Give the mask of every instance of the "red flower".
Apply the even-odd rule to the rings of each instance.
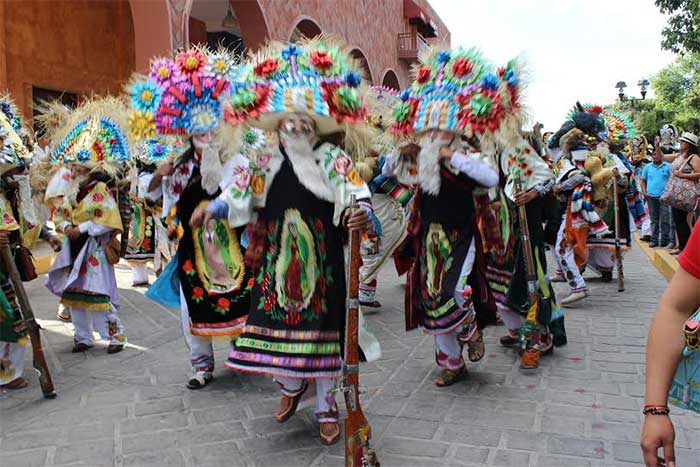
[[[103,211],[100,209],[98,208],[94,210],[93,213],[96,218],[101,218],[103,215]]]
[[[104,195],[101,193],[98,192],[93,194],[92,199],[95,202],[100,202],[104,201]]]
[[[192,262],[190,261],[192,260],[186,260],[183,265],[183,270],[187,273],[194,271],[194,267]]]
[[[150,249],[151,245],[150,239],[144,239],[144,240],[142,243],[142,247],[147,250]]]
[[[94,255],[90,255],[88,258],[88,262],[91,266],[96,267],[99,265],[99,261],[98,260]]]
[[[6,224],[10,224],[14,222],[14,218],[10,215],[7,213],[6,212],[3,216],[3,219]]]
[[[505,74],[505,70],[506,71],[504,67],[499,67],[497,71],[497,75],[500,77],[501,77]]]
[[[454,75],[460,78],[472,72],[473,68],[473,64],[468,60],[461,58],[454,62],[452,67],[452,71]]]
[[[224,310],[228,310],[230,306],[230,301],[227,299],[223,297],[222,297],[217,300],[217,307]]]
[[[87,272],[87,265],[84,263],[83,263],[80,268],[79,274],[81,275],[85,275]]]
[[[430,69],[426,67],[421,67],[418,71],[417,73],[416,80],[419,84],[422,84],[428,81],[430,77]]]
[[[311,53],[310,58],[311,63],[317,68],[321,70],[326,70],[330,69],[333,65],[333,60],[327,52],[318,50]]]
[[[250,277],[247,284],[247,288],[252,288],[254,286],[255,282],[255,281],[253,277]]]
[[[285,324],[292,326],[297,325],[301,322],[301,316],[299,312],[295,310],[291,311],[288,311],[286,315],[285,316]]]
[[[263,61],[257,65],[256,65],[254,69],[254,73],[258,76],[262,77],[266,77],[275,72],[278,68],[278,63],[275,59],[269,58]]]
[[[193,298],[196,300],[201,299],[204,297],[204,290],[200,287],[197,286],[192,289]]]

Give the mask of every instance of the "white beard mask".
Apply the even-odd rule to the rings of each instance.
[[[22,214],[24,222],[33,226],[38,225],[38,218],[35,212],[33,204],[30,181],[28,175],[16,175],[11,178],[14,182],[18,183],[19,187],[18,193],[19,197],[19,204]]]
[[[442,147],[450,144],[451,140],[441,138],[437,139],[427,136],[423,136],[419,143],[421,148],[418,157],[418,181],[421,189],[428,194],[432,195],[436,195],[440,192],[441,182],[440,170],[441,166],[439,152]]]
[[[89,175],[85,175],[78,177],[73,177],[69,186],[65,193],[65,197],[69,202],[71,206],[77,206],[77,197],[81,187],[89,177]]]
[[[195,147],[201,151],[200,169],[201,179],[201,186],[209,195],[213,195],[218,191],[223,175],[223,167],[219,156],[218,147],[212,143],[204,144],[200,144],[195,141]]]
[[[301,184],[318,198],[325,201],[334,202],[335,198],[334,194],[328,184],[319,161],[317,158],[311,142],[303,136],[296,136],[280,133],[280,139],[293,170]]]

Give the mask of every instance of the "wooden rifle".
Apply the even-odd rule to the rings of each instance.
[[[11,282],[19,304],[19,311],[23,319],[25,325],[28,332],[33,352],[33,366],[39,373],[39,380],[41,389],[45,398],[52,399],[56,397],[56,392],[53,384],[44,353],[39,332],[41,328],[36,321],[28,298],[15,263],[12,253],[9,246],[0,247],[0,254],[4,268],[8,275]]]
[[[345,467],[367,467],[380,465],[374,450],[370,448],[371,428],[361,408],[359,394],[359,345],[358,341],[359,313],[359,271],[361,259],[360,254],[360,229],[351,229],[349,237],[349,264],[346,323],[345,328],[343,378],[341,388],[344,394],[347,412],[344,424],[345,442]],[[351,200],[352,212],[359,207],[353,194]]]
[[[625,289],[624,279],[623,260],[621,251],[620,230],[620,223],[618,193],[617,177],[613,176],[614,215],[615,229],[615,254],[617,270],[617,277],[618,291],[622,293]]]

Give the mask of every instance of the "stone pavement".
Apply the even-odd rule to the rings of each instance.
[[[367,387],[363,403],[374,432],[374,443],[383,466],[497,465],[502,466],[637,466],[642,460],[638,444],[643,400],[644,357],[647,329],[656,304],[666,284],[637,247],[626,258],[627,292],[617,293],[615,285],[591,281],[593,297],[565,315],[570,344],[544,359],[539,372],[521,373],[515,353],[496,344],[503,328],[490,328],[487,333],[487,356],[478,365],[471,365],[468,380],[440,390],[431,383],[435,375],[432,340],[416,332],[404,333],[402,303],[403,289],[390,268],[383,270],[380,287],[386,305],[380,312],[366,317],[384,347],[382,360],[361,366],[361,382]],[[131,290],[129,268],[119,265],[118,276],[123,304],[121,313],[132,346],[111,357],[102,345],[85,354],[71,354],[70,326],[54,320],[56,300],[47,293],[40,280],[30,284],[29,293],[45,331],[47,353],[59,395],[55,401],[42,400],[35,374],[25,371],[32,386],[24,391],[0,393],[0,467],[72,465],[95,466],[269,466],[342,465],[343,444],[327,448],[319,444],[311,399],[304,401],[298,414],[283,425],[272,418],[279,402],[275,386],[266,378],[233,373],[221,366],[226,354],[226,342],[217,345],[218,364],[214,383],[201,391],[188,391],[184,384],[189,370],[178,313],[148,301],[141,290]],[[700,416],[675,409],[678,467],[700,467]]]

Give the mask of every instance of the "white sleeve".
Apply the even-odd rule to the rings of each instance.
[[[105,234],[114,230],[110,227],[99,224],[97,224],[92,221],[86,221],[79,224],[79,229],[81,233],[86,233],[90,236],[97,237]]]
[[[395,175],[395,170],[398,160],[399,154],[397,150],[386,156],[384,164],[383,163],[381,174],[385,177],[390,178]]]
[[[497,186],[499,181],[498,172],[490,165],[474,157],[470,157],[459,151],[455,151],[450,159],[450,163],[454,169],[458,170],[472,179],[481,185],[488,188]]]

